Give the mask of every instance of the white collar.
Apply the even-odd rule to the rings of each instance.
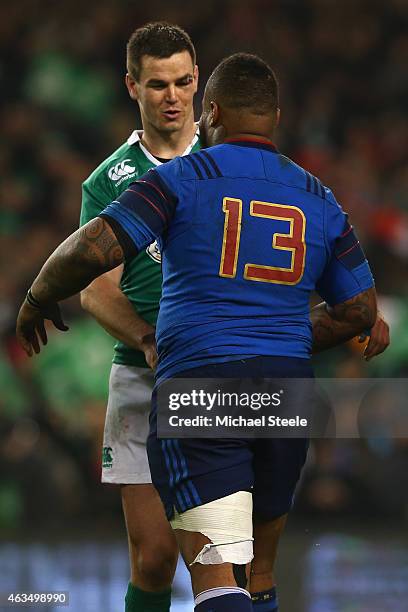
[[[141,137],[144,131],[138,130],[134,130],[127,140],[127,145],[133,145],[139,143],[140,148],[148,159],[155,165],[158,166],[162,163],[148,151],[141,141]],[[198,124],[196,124],[197,128],[193,139],[182,154],[182,156],[188,155],[197,142],[199,137],[199,129]]]

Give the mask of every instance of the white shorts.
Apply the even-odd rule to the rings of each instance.
[[[152,370],[140,367],[112,364],[109,385],[109,396],[105,423],[102,460],[102,482],[120,484],[140,484],[151,483],[151,478],[146,449],[146,443],[149,431],[149,415],[151,403],[151,396],[154,383],[154,375]]]

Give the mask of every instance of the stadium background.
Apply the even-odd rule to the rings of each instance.
[[[133,29],[149,20],[166,19],[186,27],[196,45],[202,82],[195,105],[199,117],[202,88],[212,68],[226,55],[239,50],[258,52],[276,68],[281,88],[282,121],[277,141],[278,147],[327,183],[350,213],[374,270],[382,307],[392,327],[392,345],[385,355],[367,365],[355,343],[317,359],[318,372],[326,377],[405,377],[408,369],[407,257],[408,253],[408,0],[275,0],[183,2],[75,1],[20,0],[13,3],[0,2],[0,128],[0,249],[1,257],[0,296],[0,527],[0,592],[21,588],[70,590],[72,611],[119,611],[127,579],[127,553],[118,492],[112,487],[99,485],[101,439],[112,341],[80,308],[77,298],[64,303],[63,311],[71,327],[69,334],[53,334],[50,345],[38,358],[27,360],[13,339],[16,312],[31,280],[52,249],[77,226],[80,206],[80,183],[141,122],[123,84],[125,42]],[[408,511],[408,441],[377,438],[370,440],[319,441],[313,445],[294,511],[282,544],[279,570],[282,610],[292,612],[407,611],[408,571],[407,533]],[[176,584],[176,610],[188,610],[188,587],[182,571]]]

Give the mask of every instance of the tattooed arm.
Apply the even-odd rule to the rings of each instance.
[[[373,327],[376,321],[377,311],[376,293],[374,287],[357,295],[353,298],[331,308],[325,301],[311,309],[311,319],[313,331],[313,354],[335,346],[363,333],[364,331]]]
[[[77,293],[85,287],[95,278],[101,274],[119,265],[123,260],[123,251],[110,225],[103,219],[98,217],[89,222],[66,239],[52,254],[46,262],[34,282],[31,288],[34,297],[41,305],[60,301]]]
[[[57,302],[67,298],[79,292],[98,276],[118,266],[123,260],[124,256],[122,248],[109,224],[102,218],[98,217],[89,222],[66,239],[53,253],[46,262],[31,287],[30,294],[23,303],[18,316],[16,330],[17,338],[27,354],[31,356],[33,348],[36,353],[40,352],[39,336],[43,344],[47,344],[47,337],[44,325],[44,319],[50,319],[58,329],[64,331],[68,329],[63,323]]]

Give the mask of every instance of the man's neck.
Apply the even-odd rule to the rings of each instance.
[[[223,139],[234,139],[259,138],[268,140],[273,142],[278,120],[276,114],[256,115],[252,112],[241,112],[237,113],[228,109],[223,109],[223,118],[221,122],[223,127]]]
[[[223,140],[255,140],[269,141],[272,145],[274,140],[274,135],[273,131],[269,130],[262,130],[256,131],[252,129],[247,131],[243,130],[232,130],[226,132]]]
[[[165,134],[154,131],[148,129],[144,130],[141,138],[141,142],[154,157],[165,159],[170,159],[183,154],[191,143],[197,130],[197,125],[192,121],[180,131],[177,131]]]

